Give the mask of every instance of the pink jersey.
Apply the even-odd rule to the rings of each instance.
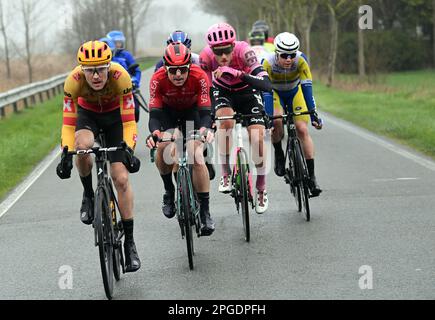
[[[200,53],[200,65],[206,72],[210,80],[216,85],[232,91],[237,91],[248,88],[249,84],[242,80],[226,74],[219,79],[215,79],[212,72],[216,70],[219,66],[210,47],[206,46]],[[258,68],[263,69],[259,62],[255,53],[249,45],[243,41],[236,41],[231,62],[229,67],[242,71],[248,74],[252,74],[252,72]],[[253,75],[261,77],[268,74],[263,70],[260,72]]]

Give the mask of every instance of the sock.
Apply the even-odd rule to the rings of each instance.
[[[200,209],[201,213],[209,212],[209,192],[204,192],[206,193],[197,193],[200,204]]]
[[[122,220],[124,232],[125,234],[125,242],[133,242],[134,240],[133,236],[133,232],[134,220],[132,219],[128,220]]]
[[[170,173],[165,175],[161,175],[162,180],[163,180],[165,191],[174,194],[175,192],[175,188],[173,184],[172,177],[172,172]]]
[[[313,177],[314,175],[314,159],[306,159],[307,166],[309,173],[310,177]]]
[[[222,175],[228,175],[231,173],[230,162],[230,155],[224,155],[220,154],[219,156],[220,156],[221,165]]]
[[[273,146],[276,154],[278,151],[279,153],[283,153],[281,141],[278,142],[273,144]]]
[[[94,196],[94,191],[92,185],[92,173],[85,177],[80,177],[82,184],[84,188],[84,192],[86,197],[93,198]]]
[[[257,168],[256,167],[257,172],[256,189],[259,191],[264,191],[266,188],[266,170],[265,166]]]

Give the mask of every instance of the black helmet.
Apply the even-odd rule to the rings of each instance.
[[[263,20],[257,20],[252,26],[252,31],[250,32],[259,31],[264,32],[266,40],[268,38],[269,30],[269,25]]]

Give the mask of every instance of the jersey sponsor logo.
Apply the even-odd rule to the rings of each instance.
[[[138,138],[137,134],[133,134],[133,141],[136,142],[137,142]]]
[[[208,89],[207,83],[205,79],[201,79],[200,81],[201,89],[201,102],[203,103],[207,103],[209,100],[209,87]]]
[[[129,89],[125,89],[123,92],[123,94],[127,94],[131,92],[132,92],[132,88],[127,88]]]
[[[116,80],[117,80],[121,77],[122,73],[121,71],[117,71],[113,74],[113,78]]]
[[[123,108],[126,110],[130,109],[134,109],[135,107],[134,100],[133,96],[129,95],[130,96],[123,97]]]
[[[154,101],[156,94],[156,90],[158,86],[158,81],[155,80],[150,83],[150,104],[153,104],[154,102]]]
[[[71,94],[64,91],[64,96],[66,96],[70,98],[73,96]]]
[[[75,112],[74,103],[72,99],[70,98],[64,98],[64,103],[63,110],[64,112],[73,113]]]
[[[245,60],[248,67],[250,67],[257,63],[258,63],[258,61],[257,56],[253,50],[250,50],[245,53]]]
[[[72,76],[74,80],[78,81],[77,82],[81,80],[81,76],[79,72],[76,73]]]

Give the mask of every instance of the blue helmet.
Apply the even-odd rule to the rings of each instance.
[[[115,42],[112,39],[107,37],[104,37],[98,40],[107,44],[111,50],[113,54],[115,54],[116,48]]]
[[[183,43],[186,47],[190,49],[191,45],[191,40],[186,32],[184,32],[182,31],[178,30],[173,32],[169,35],[167,42],[167,45],[171,44],[169,43],[179,42]]]
[[[112,39],[115,43],[115,44],[118,42],[122,43],[122,45],[121,49],[125,48],[125,43],[126,39],[122,31],[114,30],[112,31],[110,31],[107,35],[108,38]]]

